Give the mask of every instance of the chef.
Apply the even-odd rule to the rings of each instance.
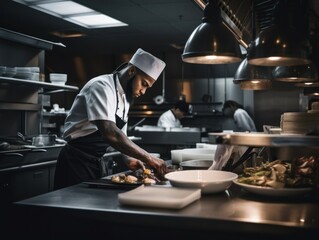
[[[54,183],[54,188],[57,189],[79,183],[87,180],[96,179],[106,176],[107,172],[107,167],[103,160],[103,156],[108,149],[115,149],[122,153],[123,159],[130,170],[136,170],[145,166],[154,170],[155,174],[160,177],[164,176],[167,170],[164,160],[158,158],[139,147],[126,136],[127,125],[129,108],[135,98],[145,94],[146,90],[153,86],[166,65],[163,61],[151,54],[139,48],[128,63],[124,63],[120,66],[112,73],[98,76],[88,81],[76,97],[65,121],[63,136],[67,143],[60,152],[57,162]]]
[[[182,100],[180,100],[175,103],[174,107],[168,110],[162,114],[158,120],[157,125],[157,126],[161,127],[170,128],[177,127],[182,127],[180,120],[181,119],[185,117],[185,116],[189,111],[189,104]]]
[[[243,106],[235,101],[231,100],[226,100],[223,106],[223,112],[226,117],[233,117],[236,128],[237,128],[236,131],[241,132],[256,132],[256,128],[254,122],[247,112],[243,109]]]
[[[236,128],[235,131],[240,132],[256,132],[256,128],[254,122],[247,112],[244,110],[242,105],[235,101],[231,100],[226,100],[223,106],[223,112],[226,117],[233,117]],[[209,169],[214,170],[221,170],[227,164],[228,160],[232,158],[235,164],[245,152],[248,148],[244,146],[222,145],[218,145],[216,150],[215,155],[214,161],[212,165]]]

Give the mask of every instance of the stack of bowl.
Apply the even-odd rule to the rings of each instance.
[[[181,149],[171,150],[171,159],[173,164],[178,165],[179,165],[183,162],[194,160],[200,160],[204,161],[202,163],[206,165],[210,163],[205,162],[210,160],[212,164],[213,159],[214,161],[216,149],[210,148],[184,148],[186,149]],[[196,163],[198,168],[199,161],[198,161]]]
[[[57,73],[50,73],[49,78],[50,76],[50,80],[52,84],[62,85],[66,85],[65,84],[67,80],[67,74]]]

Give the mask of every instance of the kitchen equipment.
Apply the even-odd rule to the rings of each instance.
[[[153,99],[156,104],[159,105],[163,104],[165,101],[165,70],[163,70],[163,80],[162,91],[162,95],[159,95],[157,96]]]
[[[124,193],[118,193],[118,198],[120,203],[126,205],[130,205],[148,207],[153,207],[175,209],[180,209],[201,198],[201,191],[198,189],[184,189],[172,187],[147,186],[143,185],[135,189]]]
[[[169,180],[172,186],[176,187],[187,188],[193,188],[201,189],[201,192],[205,194],[222,192],[228,189],[234,180],[238,178],[238,175],[234,173],[226,171],[210,170],[186,170],[182,171],[177,171],[166,174],[165,178]]]
[[[67,80],[67,74],[55,73],[50,73],[50,75],[49,75],[51,83],[61,85],[65,85],[65,84]]]
[[[300,188],[275,188],[260,186],[252,185],[241,183],[236,180],[232,181],[237,185],[241,187],[248,192],[249,192],[263,196],[272,197],[302,197],[310,193],[314,190],[310,187]]]
[[[190,160],[182,162],[179,164],[182,169],[185,170],[206,170],[213,164],[213,160],[202,159],[199,159],[195,160]]]
[[[179,164],[184,161],[200,159],[214,160],[215,156],[215,152],[216,150],[212,148],[187,148],[183,149],[179,149],[171,150],[171,155],[172,163],[175,164]]]
[[[55,145],[56,140],[57,136],[58,135],[52,134],[41,134],[32,138],[32,145],[35,146],[39,147],[44,146],[50,146]]]

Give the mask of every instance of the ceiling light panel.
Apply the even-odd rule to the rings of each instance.
[[[118,20],[103,14],[95,11],[87,7],[77,3],[73,1],[49,0],[40,1],[38,0],[13,0],[13,1],[26,5],[30,7],[46,13],[63,19],[84,27],[89,28],[97,28],[114,27],[127,26],[129,25]]]
[[[68,15],[79,14],[90,13],[94,12],[93,10],[84,6],[79,4],[72,1],[63,1],[61,2],[55,2],[49,3],[37,4],[38,7],[53,13],[63,16]]]
[[[85,25],[92,28],[101,27],[111,27],[122,26],[126,26],[128,25],[115,19],[102,14],[94,13],[96,14],[82,15],[78,16],[74,16],[67,18],[69,20],[73,22],[76,22],[81,25]]]

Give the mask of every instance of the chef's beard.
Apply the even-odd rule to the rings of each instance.
[[[128,79],[125,91],[127,101],[131,104],[129,105],[133,104],[134,100],[133,89],[133,81],[135,77],[135,74],[134,76],[129,79]]]

